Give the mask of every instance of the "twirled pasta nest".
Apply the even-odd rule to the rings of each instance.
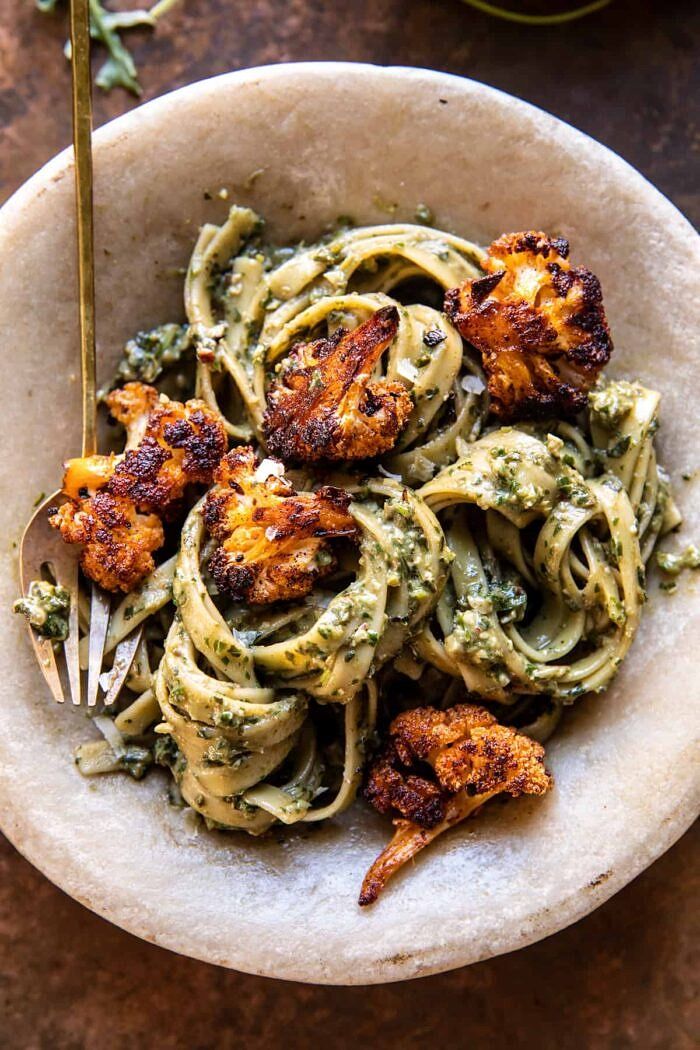
[[[376,698],[370,681],[379,668],[403,649],[434,608],[445,582],[449,556],[438,521],[421,498],[388,479],[369,479],[357,489],[351,511],[360,532],[357,572],[351,583],[316,607],[304,603],[282,617],[283,625],[313,613],[310,626],[286,639],[267,643],[229,625],[215,605],[202,578],[202,548],[204,533],[201,502],[192,509],[183,528],[180,552],[174,567],[173,598],[178,610],[167,637],[154,688],[167,729],[186,761],[173,766],[186,802],[213,822],[258,832],[275,820],[320,819],[331,815],[350,800],[357,781],[363,736],[374,727]],[[346,704],[345,732],[346,740],[345,780],[334,802],[317,809],[309,809],[320,782],[311,722],[307,717],[307,695],[320,703]],[[274,787],[265,782],[294,752],[294,767],[284,784]]]

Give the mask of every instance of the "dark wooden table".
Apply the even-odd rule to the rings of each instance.
[[[52,886],[0,838],[0,1046],[10,1048],[162,1048],[305,1048],[317,1041],[332,1049],[356,1046],[514,1048],[691,1048],[698,1038],[698,830],[693,831],[631,885],[589,918],[536,946],[470,968],[408,984],[362,989],[323,989],[247,977],[182,958],[135,939],[89,913]],[[640,169],[696,223],[700,220],[698,153],[700,146],[700,99],[696,41],[700,38],[700,6],[693,0],[617,0],[604,12],[564,28],[528,29],[492,20],[453,0],[187,0],[163,22],[156,35],[141,30],[130,34],[147,99],[199,78],[245,66],[290,60],[339,59],[431,67],[473,77],[530,100],[600,139]],[[0,201],[70,139],[68,70],[61,54],[65,19],[38,15],[30,0],[0,0]],[[136,104],[118,90],[95,99],[98,124]]]

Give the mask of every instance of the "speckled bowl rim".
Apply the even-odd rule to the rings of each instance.
[[[411,943],[391,957],[376,958],[369,942],[356,958],[361,965],[351,972],[346,959],[337,965],[324,956],[323,944],[318,945],[318,959],[295,961],[293,949],[268,963],[259,959],[251,965],[249,944],[218,952],[198,942],[194,932],[170,927],[156,934],[139,913],[138,906],[114,908],[108,894],[85,896],[81,891],[80,871],[67,865],[61,868],[45,857],[37,813],[19,812],[8,792],[0,794],[0,824],[8,837],[24,856],[61,888],[99,914],[136,935],[187,955],[250,972],[318,983],[357,984],[406,979],[473,962],[526,945],[547,936],[580,919],[618,891],[675,842],[695,819],[699,806],[699,784],[697,776],[684,778],[683,791],[656,821],[650,821],[646,836],[635,845],[633,857],[620,844],[618,862],[612,875],[565,894],[554,909],[533,907],[526,920],[513,930],[504,929],[477,944],[467,943],[460,931],[436,930],[432,948],[414,954]],[[364,71],[367,77],[393,82],[405,89],[417,84],[442,84],[480,106],[505,105],[519,115],[526,126],[533,119],[559,142],[594,157],[597,164],[624,182],[638,195],[641,207],[652,209],[677,241],[697,253],[697,238],[691,226],[657,190],[619,157],[595,141],[535,107],[482,84],[443,73],[400,67],[382,67],[345,63],[300,63],[256,68],[235,72],[183,87],[115,119],[96,132],[93,146],[98,154],[137,128],[146,114],[150,119],[170,113],[174,107],[218,86],[229,88],[262,82],[272,83],[291,74],[308,78],[310,91],[319,74],[354,77]],[[51,160],[9,199],[0,212],[0,238],[21,228],[24,213],[72,168],[70,148]]]

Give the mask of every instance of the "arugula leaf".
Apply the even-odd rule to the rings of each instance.
[[[138,96],[143,92],[137,77],[137,70],[133,59],[128,49],[124,46],[118,33],[110,24],[100,0],[90,0],[91,36],[105,46],[110,56],[97,73],[96,85],[107,92],[118,85]]]
[[[91,28],[91,37],[107,49],[108,57],[99,70],[96,77],[96,85],[106,91],[121,87],[137,96],[141,95],[142,89],[138,79],[138,72],[132,55],[121,39],[120,31],[139,26],[155,27],[157,21],[180,0],[160,0],[149,10],[139,9],[128,11],[108,11],[101,0],[89,0]],[[51,13],[55,11],[60,0],[35,0],[37,8],[44,13]],[[63,50],[70,61],[71,54],[70,41]]]

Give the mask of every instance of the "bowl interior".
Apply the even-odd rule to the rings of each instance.
[[[155,773],[139,784],[118,777],[84,781],[72,763],[72,748],[94,732],[82,713],[52,705],[19,622],[8,611],[17,588],[14,544],[38,494],[55,489],[61,461],[79,445],[79,414],[71,158],[64,153],[30,181],[0,213],[0,329],[5,334],[5,433],[12,436],[3,471],[0,688],[0,823],[19,849],[57,884],[95,910],[140,936],[191,955],[251,972],[314,982],[369,983],[422,975],[516,948],[575,921],[631,879],[680,835],[697,811],[697,667],[698,607],[693,580],[683,580],[677,594],[667,598],[653,581],[643,624],[628,660],[607,696],[579,703],[547,750],[557,789],[544,799],[492,806],[474,822],[443,838],[368,911],[355,905],[362,875],[388,831],[361,803],[328,827],[271,833],[265,840],[210,833],[166,804],[164,776]],[[430,206],[439,225],[485,243],[504,230],[538,228],[570,238],[573,256],[600,276],[616,347],[612,372],[638,378],[662,392],[661,457],[674,478],[689,537],[698,535],[698,482],[679,480],[692,467],[699,426],[689,398],[700,326],[697,279],[700,262],[696,234],[668,201],[618,158],[591,140],[528,105],[472,82],[424,71],[322,63],[252,70],[196,84],[136,110],[97,133],[95,147],[100,378],[109,377],[122,345],[137,329],[182,318],[182,272],[201,222],[221,221],[232,201],[250,204],[266,218],[273,238],[312,237],[342,213],[362,223],[412,219],[418,203]]]

